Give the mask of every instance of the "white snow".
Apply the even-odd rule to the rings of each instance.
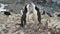
[[[5,11],[6,11],[8,10],[3,8],[6,6],[7,6],[9,5],[5,4],[0,3],[1,7],[0,8],[0,12]]]

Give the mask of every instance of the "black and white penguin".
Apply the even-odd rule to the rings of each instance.
[[[39,11],[39,8],[35,7],[35,8],[37,12],[38,20],[41,25],[41,15]]]
[[[46,12],[45,13],[44,9],[42,15],[43,15],[47,14],[49,17],[53,17],[52,16],[50,13]]]
[[[26,5],[24,9],[23,14],[21,18],[21,24],[20,24],[23,28],[24,24],[25,26],[27,21],[29,18],[29,12],[33,11],[32,12],[34,13],[31,13],[35,16],[33,16],[36,23],[39,22],[41,25],[41,15],[39,11],[39,9],[36,5],[35,7],[35,4],[31,3],[31,4]],[[31,9],[31,10],[30,11],[30,9]]]
[[[26,15],[28,11],[28,8],[29,4],[25,6],[22,17],[21,18],[21,24],[19,24],[23,27],[26,23],[26,16],[28,15]]]
[[[37,20],[35,21],[38,21],[41,25],[41,15],[38,7],[34,5],[36,4],[32,3],[31,3],[33,10],[33,14],[34,12],[35,18],[33,18]]]

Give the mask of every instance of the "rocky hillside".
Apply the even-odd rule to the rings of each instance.
[[[40,15],[43,17],[41,18],[42,20],[41,19],[42,24],[36,25],[37,24],[33,22],[35,21],[30,20],[30,22],[26,22],[28,23],[23,27],[21,27],[20,25],[16,25],[21,23],[21,15],[19,14],[11,13],[11,15],[10,16],[6,16],[3,12],[1,13],[0,14],[0,34],[60,34],[60,24],[59,26],[60,22],[60,20],[59,22],[60,18],[58,17],[50,17],[46,14],[44,15]]]
[[[29,21],[31,22],[27,22],[27,24],[23,27],[21,27],[20,25],[16,25],[21,23],[21,14],[20,13],[21,9],[27,4],[20,3],[20,1],[18,0],[11,0],[13,1],[9,0],[0,0],[0,3],[8,4],[8,6],[4,8],[8,9],[12,9],[13,10],[9,12],[11,12],[11,15],[7,16],[3,13],[5,12],[0,12],[0,34],[60,34],[60,5],[55,3],[50,4],[46,4],[42,3],[43,4],[39,3],[34,5],[38,6],[39,10],[40,8],[41,16],[41,20],[42,24],[40,24],[36,25],[35,21],[31,20]],[[54,17],[50,17],[46,14],[42,15],[43,10],[45,10],[45,12],[49,13]],[[6,2],[3,2],[4,1]]]

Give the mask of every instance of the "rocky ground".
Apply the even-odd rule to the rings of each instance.
[[[53,15],[53,17],[50,17],[46,13],[45,15],[41,15],[43,17],[41,18],[42,20],[41,20],[42,24],[39,24],[39,25],[34,24],[34,21],[31,20],[29,23],[28,23],[24,27],[22,27],[20,25],[16,25],[21,23],[21,14],[20,14],[20,10],[22,9],[22,7],[26,5],[20,4],[21,3],[16,1],[15,3],[14,0],[13,1],[10,1],[10,3],[8,1],[7,2],[3,2],[3,3],[7,3],[9,5],[8,7],[5,7],[6,9],[13,9],[13,11],[11,11],[11,15],[9,16],[4,15],[3,12],[0,13],[0,34],[60,34],[60,17],[55,16],[58,14],[60,14],[59,10],[60,11],[60,7],[57,7],[56,4],[48,5],[47,3],[46,5],[43,4],[42,6],[41,4],[36,4],[39,7],[40,11],[42,12],[44,8],[45,11],[47,11],[48,13],[51,13]],[[56,14],[55,14],[56,11]],[[1,0],[2,1],[2,0]],[[4,1],[4,0],[3,1]],[[14,2],[14,3],[13,2]],[[16,3],[17,2],[17,3]],[[58,12],[57,11],[58,11]]]
[[[22,23],[20,22],[21,20],[21,15],[20,14],[10,13],[13,15],[7,16],[2,13],[4,12],[0,13],[0,34],[60,34],[60,27],[59,29],[60,25],[59,27],[60,21],[59,22],[60,18],[58,17],[50,17],[46,15],[42,15],[43,17],[41,21],[42,21],[42,24],[37,25],[32,22],[34,21],[32,21],[28,23],[23,27],[19,26],[21,25],[16,25]]]

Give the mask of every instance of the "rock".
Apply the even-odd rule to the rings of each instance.
[[[59,22],[60,18],[56,17],[54,18],[53,16],[51,19],[50,17],[48,24],[48,28],[51,28],[58,27],[60,23],[60,20]]]

